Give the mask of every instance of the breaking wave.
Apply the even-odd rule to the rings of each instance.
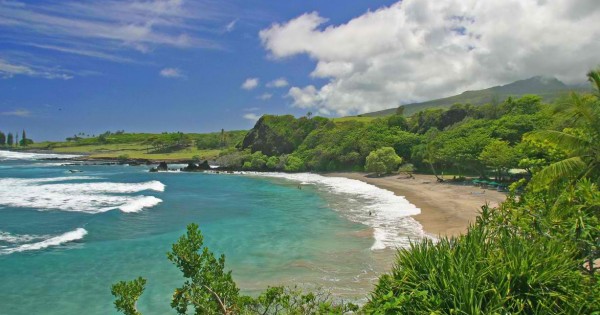
[[[82,228],[78,228],[75,230],[67,232],[58,236],[43,236],[21,235],[15,235],[4,232],[0,232],[0,240],[10,243],[19,243],[26,242],[38,239],[43,239],[42,241],[31,243],[21,244],[14,247],[4,248],[0,248],[0,254],[10,254],[18,252],[37,250],[46,249],[44,248],[59,246],[63,244],[83,239],[88,232]]]
[[[41,210],[56,210],[95,213],[104,212],[115,209],[119,209],[124,212],[137,212],[145,208],[152,207],[163,201],[157,197],[141,195],[123,195],[138,193],[144,191],[164,191],[165,185],[158,181],[151,181],[140,183],[90,182],[73,183],[72,180],[90,180],[99,178],[85,176],[75,176],[71,177],[63,177],[32,179],[12,178],[0,178],[0,205],[14,207],[23,207]]]

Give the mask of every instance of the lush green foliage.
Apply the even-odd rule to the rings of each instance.
[[[402,163],[402,159],[396,153],[393,148],[389,147],[384,147],[373,151],[367,156],[365,168],[366,171],[375,173],[379,175],[390,173],[397,170],[398,165]]]
[[[180,314],[186,314],[189,307],[192,307],[197,315],[204,314],[229,314],[235,310],[239,294],[239,290],[232,278],[231,271],[225,273],[225,256],[221,255],[218,259],[203,244],[203,238],[197,224],[190,224],[187,228],[187,233],[178,240],[172,247],[172,251],[167,254],[168,259],[181,271],[186,280],[182,287],[176,289],[170,305]]]
[[[121,281],[113,285],[111,289],[111,293],[116,297],[114,304],[116,309],[122,312],[126,315],[142,315],[137,309],[137,302],[139,298],[142,294],[145,288],[146,280],[140,277],[131,281]]]
[[[294,170],[330,171],[343,170],[364,170],[368,154],[383,147],[392,147],[403,160],[411,163],[420,171],[435,171],[453,170],[461,174],[466,172],[486,177],[490,168],[497,177],[504,177],[506,170],[517,166],[520,160],[531,157],[517,149],[521,143],[524,135],[533,131],[566,126],[563,116],[555,118],[552,106],[542,103],[540,96],[526,95],[517,99],[509,98],[503,102],[477,106],[456,104],[447,109],[427,109],[406,118],[401,112],[384,118],[362,120],[355,116],[344,120],[335,119],[331,122],[319,117],[294,119],[290,116],[264,116],[248,134],[244,140],[243,147],[253,152],[261,152],[268,156],[281,156],[281,151],[293,158]],[[554,162],[554,160],[543,159],[522,163],[530,169]],[[277,170],[269,166],[258,168],[250,163],[247,168],[257,170],[264,169]],[[491,150],[502,149],[502,157],[494,157]],[[298,159],[303,162],[297,166]]]

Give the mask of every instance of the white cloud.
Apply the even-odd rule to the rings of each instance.
[[[265,93],[263,94],[259,96],[258,95],[258,99],[263,100],[268,100],[272,98],[273,94],[269,93]]]
[[[21,109],[16,109],[16,110],[4,112],[0,112],[0,115],[7,116],[28,117],[32,114],[31,113],[29,110]]]
[[[234,20],[229,23],[225,26],[225,32],[232,32],[235,28],[238,20],[236,20],[238,19]]]
[[[219,6],[211,4],[207,1],[157,0],[142,1],[132,0],[121,1],[109,0],[100,2],[64,2],[30,3],[20,6],[11,5],[4,2],[0,2],[0,29],[9,29],[20,37],[27,38],[35,37],[43,41],[49,48],[56,47],[87,52],[92,49],[97,51],[106,52],[129,48],[143,52],[147,52],[159,46],[186,47],[217,47],[217,44],[203,37],[198,30],[204,30],[198,25],[210,20],[223,17]]]
[[[259,82],[260,82],[258,78],[247,78],[243,83],[241,86],[242,89],[248,90],[252,90],[259,86]]]
[[[0,0],[0,43],[9,43],[22,53],[27,52],[33,55],[26,62],[30,65],[38,65],[39,58],[50,57],[55,65],[72,59],[45,53],[44,50],[79,56],[86,58],[94,58],[121,63],[139,62],[139,54],[148,54],[158,49],[169,48],[222,49],[221,45],[213,39],[215,31],[222,28],[224,21],[230,21],[236,10],[234,5],[206,0],[115,0],[93,1],[35,1],[21,2]],[[23,49],[23,47],[34,47],[39,49]]]
[[[254,113],[246,113],[248,114],[244,114],[243,117],[245,119],[253,121],[257,121],[261,116]]]
[[[283,77],[274,80],[266,84],[267,87],[272,88],[280,88],[285,87],[289,85],[288,81],[284,78]]]
[[[488,1],[478,0],[405,0],[390,6],[366,13],[341,25],[326,25],[327,19],[315,12],[305,14],[284,23],[276,24],[261,31],[259,35],[265,48],[272,58],[285,58],[305,53],[317,62],[311,76],[317,78],[325,78],[330,81],[322,86],[291,87],[288,93],[297,107],[322,109],[340,114],[358,113],[394,107],[400,104],[437,98],[539,75],[554,76],[568,83],[584,81],[586,72],[599,65],[600,31],[596,24],[600,19],[600,7],[595,0],[561,0],[549,1],[527,0]]]
[[[186,77],[179,68],[165,68],[160,71],[160,75],[163,77],[168,78],[184,78]]]
[[[61,79],[65,80],[72,79],[73,75],[66,71],[59,68],[53,68],[41,66],[35,66],[22,63],[17,63],[8,61],[0,58],[0,78],[11,78],[16,75],[22,75],[26,76],[43,78],[48,79]]]

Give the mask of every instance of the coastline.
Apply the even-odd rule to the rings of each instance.
[[[446,183],[438,183],[433,175],[415,174],[413,180],[401,175],[393,175],[382,177],[367,177],[367,173],[361,172],[334,172],[317,174],[329,177],[340,177],[362,181],[380,188],[390,191],[399,196],[405,197],[412,204],[421,209],[421,213],[412,217],[423,226],[425,232],[434,236],[455,236],[465,233],[470,223],[476,219],[482,206],[489,202],[491,207],[496,207],[506,199],[506,194],[493,190],[483,189],[470,185],[466,185]],[[75,158],[63,158],[58,156],[69,155],[65,153],[58,153],[46,150],[33,150],[29,151],[15,151],[26,153],[51,154],[57,156],[48,160],[63,160],[74,165],[93,162],[103,164],[153,165],[165,160],[168,164],[187,163],[191,160],[177,159],[173,160],[157,159],[130,159],[126,161],[120,161],[114,158],[105,158],[91,157],[84,154]]]
[[[466,232],[469,223],[474,222],[479,213],[481,207],[488,202],[492,208],[497,206],[507,198],[504,193],[493,190],[483,189],[470,185],[438,183],[433,175],[414,174],[414,180],[402,175],[393,175],[379,178],[367,177],[367,173],[349,172],[334,172],[321,175],[331,177],[341,177],[363,181],[383,189],[391,191],[397,195],[405,197],[408,201],[421,209],[421,213],[412,217],[422,224],[424,231],[435,236],[456,236]]]

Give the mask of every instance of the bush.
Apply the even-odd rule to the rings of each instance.
[[[373,151],[367,156],[366,161],[365,170],[369,172],[373,172],[379,175],[389,173],[396,170],[397,166],[402,162],[402,158],[397,155],[393,148],[389,147],[383,147],[383,148]]]
[[[285,166],[285,171],[292,172],[299,172],[304,170],[305,168],[304,163],[300,158],[293,156],[288,156]]]

